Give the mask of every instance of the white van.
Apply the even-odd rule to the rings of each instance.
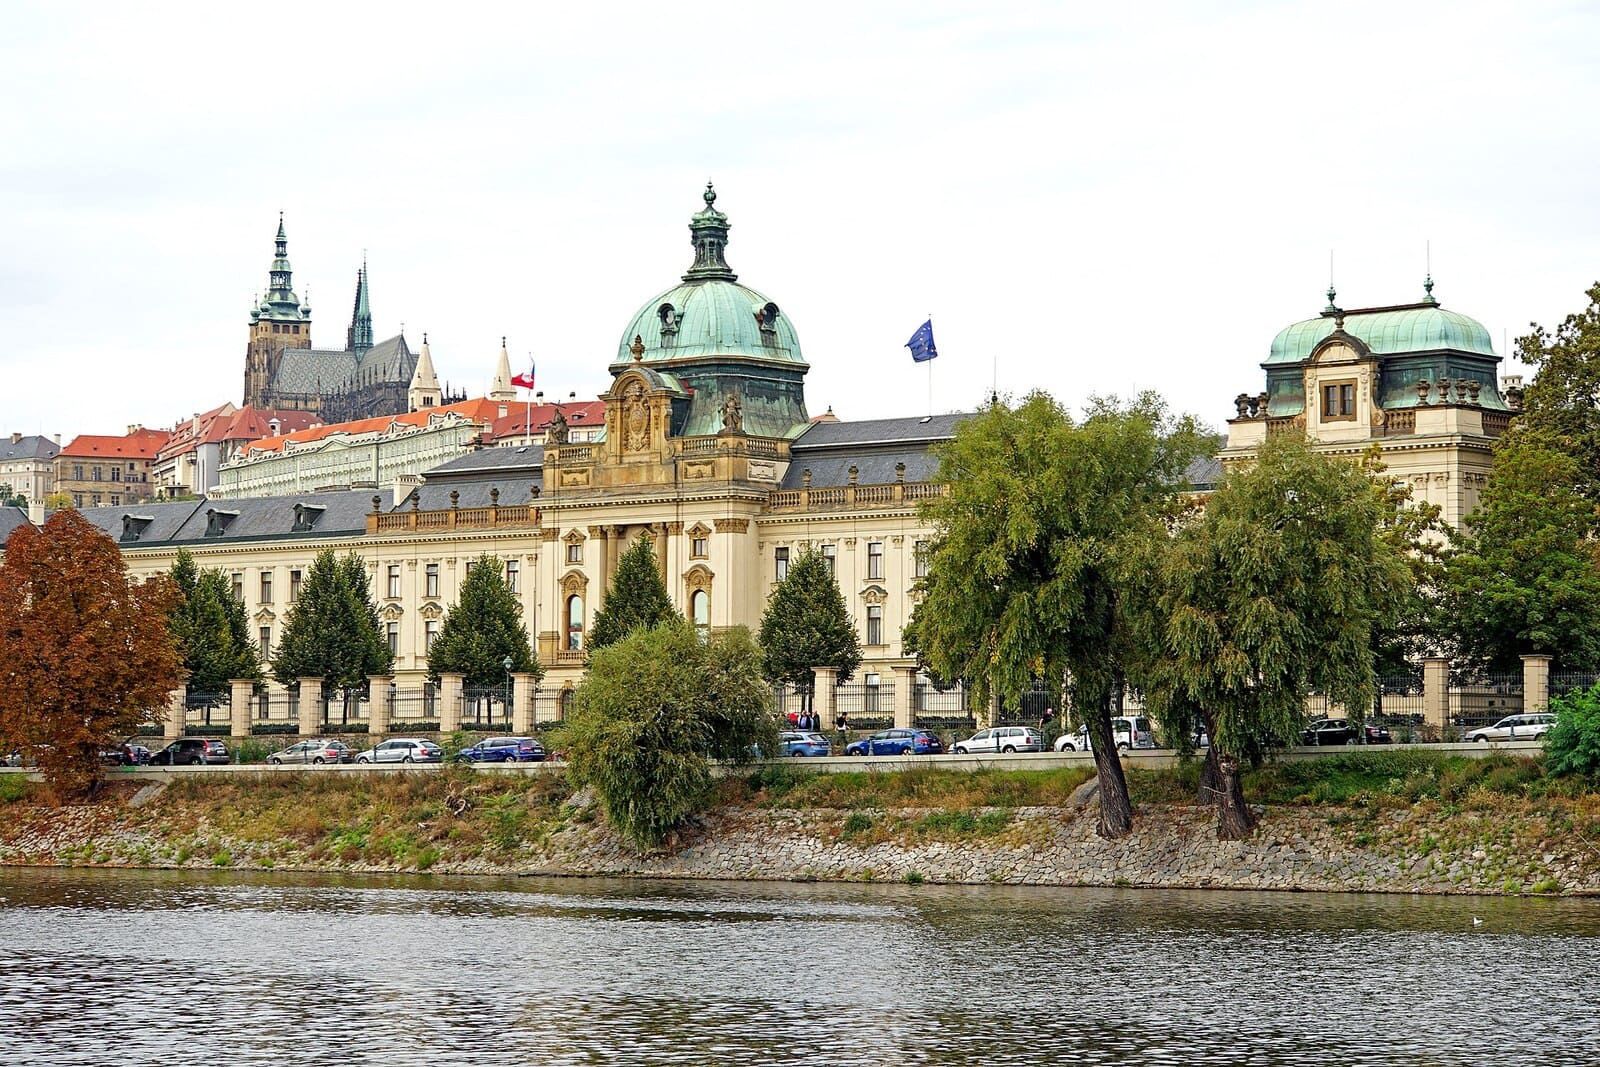
[[[1112,717],[1112,732],[1118,751],[1127,751],[1131,749],[1152,749],[1156,748],[1149,719],[1142,715]],[[1087,728],[1081,728],[1077,733],[1063,733],[1054,743],[1054,751],[1091,751]]]

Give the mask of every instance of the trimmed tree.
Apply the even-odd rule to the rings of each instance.
[[[520,603],[505,581],[502,559],[488,554],[473,561],[462,584],[458,601],[448,610],[428,654],[428,676],[437,683],[440,672],[460,672],[468,686],[489,687],[501,684],[505,680],[507,658],[511,660],[511,672],[530,672],[542,678],[542,669],[531,649]]]
[[[0,568],[0,744],[31,748],[48,780],[63,797],[91,793],[104,776],[98,756],[100,748],[121,743],[164,705],[169,693],[183,683],[179,652],[165,622],[177,593],[165,575],[137,584],[128,582],[121,553],[113,541],[74,510],[57,511],[39,528],[23,524],[9,536]]]
[[[232,679],[260,680],[263,676],[258,648],[251,639],[244,605],[233,593],[229,577],[218,568],[199,569],[188,550],[181,550],[169,573],[179,597],[169,617],[169,626],[181,651],[190,691],[207,693],[226,692]]]
[[[711,797],[711,759],[745,762],[757,750],[776,751],[777,731],[772,694],[761,674],[759,649],[742,626],[702,638],[687,621],[675,617],[649,629],[638,629],[594,654],[561,737],[568,756],[568,771],[576,783],[592,785],[606,816],[622,838],[641,851],[660,846],[686,818],[705,807]]]
[[[863,659],[860,642],[835,576],[827,560],[813,546],[806,546],[791,564],[786,576],[770,594],[758,637],[764,657],[766,677],[773,683],[788,683],[806,694],[805,707],[813,707],[815,667],[837,668],[841,682],[850,677]]]
[[[370,676],[389,674],[393,662],[370,591],[364,562],[353,553],[340,560],[330,548],[317,554],[303,580],[298,597],[286,621],[277,651],[272,660],[272,674],[281,684],[289,684],[302,677],[320,677],[326,690],[335,688],[349,690],[362,686]]]
[[[1152,550],[1145,595],[1138,599],[1146,662],[1141,669],[1150,710],[1171,731],[1186,731],[1198,719],[1205,723],[1211,740],[1201,792],[1218,807],[1220,835],[1227,838],[1247,837],[1256,823],[1240,788],[1240,764],[1257,761],[1269,747],[1294,741],[1303,727],[1306,694],[1319,689],[1357,718],[1372,702],[1377,636],[1392,629],[1407,600],[1410,575],[1403,551],[1385,535],[1386,493],[1361,467],[1315,453],[1302,439],[1286,435],[1267,440],[1252,466],[1230,472],[1198,517],[1182,525],[1173,540]]]
[[[1190,419],[1173,419],[1158,396],[1147,394],[1130,403],[1096,401],[1081,424],[1047,394],[1035,392],[1015,408],[998,401],[959,426],[952,441],[940,449],[940,480],[949,485],[947,495],[925,503],[922,510],[935,529],[924,596],[913,614],[910,637],[920,659],[941,679],[966,679],[979,706],[997,694],[1018,705],[1023,692],[1041,682],[1052,690],[1052,702],[1069,692],[1074,716],[1089,727],[1099,781],[1100,835],[1117,838],[1131,831],[1132,811],[1110,721],[1134,663],[1128,617],[1131,557],[1154,537],[1163,534],[1190,461],[1209,443]]]
[[[595,616],[588,635],[588,648],[591,653],[614,643],[636,629],[647,629],[676,616],[676,611],[666,589],[657,566],[653,542],[642,534],[620,557],[614,578],[606,592],[603,607]]]

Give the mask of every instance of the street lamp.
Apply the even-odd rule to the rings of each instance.
[[[508,655],[503,658],[502,663],[505,671],[506,681],[505,708],[508,728],[511,722],[512,681],[511,672],[514,665],[514,659]]]

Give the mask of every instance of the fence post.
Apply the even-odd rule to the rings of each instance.
[[[251,713],[255,683],[253,679],[230,679],[230,733],[235,738],[250,737]]]
[[[1447,736],[1449,712],[1449,660],[1442,657],[1430,657],[1423,660],[1424,719],[1427,724],[1438,729],[1442,740]]]
[[[370,676],[369,718],[368,735],[373,745],[389,732],[393,710],[394,676]]]
[[[915,711],[915,687],[918,669],[915,665],[894,667],[892,674],[894,681],[894,727],[899,728],[910,728],[914,727]]]
[[[323,707],[322,690],[323,679],[319,677],[300,677],[299,681],[298,706],[298,727],[300,735],[304,737],[313,737],[320,733],[324,711]]]
[[[1523,670],[1523,713],[1547,712],[1549,705],[1550,690],[1549,692],[1551,656],[1542,654],[1521,655]]]
[[[440,735],[448,735],[460,730],[462,714],[464,674],[452,672],[441,672],[439,689]]]
[[[814,667],[813,672],[813,682],[814,690],[812,711],[817,715],[824,728],[831,729],[836,723],[838,669],[830,667]]]
[[[512,702],[512,731],[519,735],[526,734],[532,731],[534,722],[536,693],[538,676],[530,672],[512,673]]]
[[[175,740],[184,736],[187,723],[187,692],[184,687],[172,691],[168,697],[164,727],[164,738],[169,741]]]

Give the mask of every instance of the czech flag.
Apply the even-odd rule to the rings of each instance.
[[[513,385],[531,390],[535,390],[535,364],[531,359],[528,371],[524,374],[514,375],[511,381]]]

